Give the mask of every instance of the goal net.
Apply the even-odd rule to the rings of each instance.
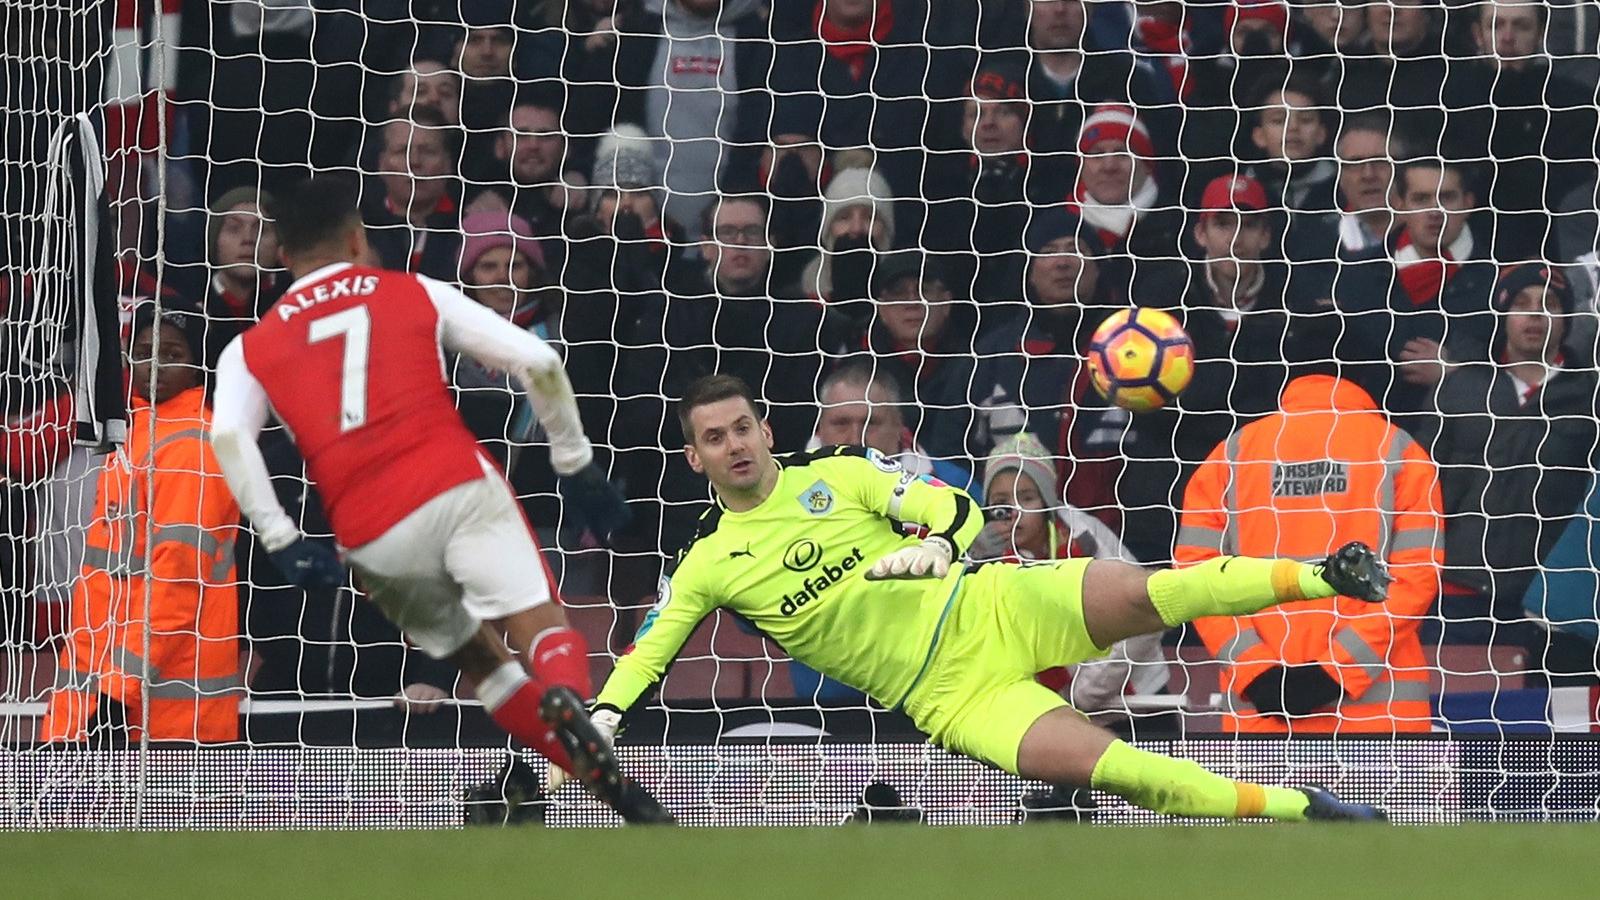
[[[1319,601],[1120,641],[1105,658],[1037,672],[1037,680],[1136,743],[1267,784],[1323,784],[1413,823],[1491,818],[1591,820],[1600,815],[1595,537],[1597,216],[1595,3],[1148,3],[886,0],[257,0],[220,4],[159,0],[20,0],[1,10],[0,342],[4,347],[3,529],[0,533],[0,827],[450,827],[473,821],[613,822],[575,786],[542,796],[543,766],[496,730],[457,673],[411,647],[359,592],[293,589],[220,500],[195,434],[218,354],[290,285],[270,220],[272,193],[314,172],[356,179],[374,264],[440,278],[561,350],[601,463],[628,499],[633,521],[604,546],[560,503],[538,420],[504,375],[457,357],[444,362],[462,416],[515,488],[575,626],[587,636],[597,685],[632,644],[711,494],[685,458],[675,403],[696,376],[731,372],[753,385],[781,452],[864,443],[919,476],[967,489],[989,520],[968,553],[974,561],[1104,557],[1166,567],[1233,553],[1317,559],[1349,539],[1379,547],[1398,577],[1388,604]],[[869,786],[927,823],[1006,823],[1064,814],[1104,822],[1157,822],[1112,797],[1026,782],[931,746],[906,716],[792,660],[745,618],[723,611],[708,617],[630,719],[621,750],[627,768],[689,824],[817,824],[855,815]],[[290,437],[274,425],[261,442],[280,500],[309,536],[332,534]],[[1114,333],[1101,323],[1130,306],[1173,316]]]

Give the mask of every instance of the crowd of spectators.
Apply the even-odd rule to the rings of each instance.
[[[154,202],[156,159],[136,135],[113,150],[123,294],[204,309],[206,363],[285,287],[270,224],[271,189],[318,168],[360,177],[375,263],[461,284],[478,301],[563,348],[586,422],[635,512],[617,548],[648,565],[610,580],[613,591],[648,593],[661,558],[686,541],[707,489],[682,462],[671,403],[694,377],[717,370],[743,376],[765,400],[779,452],[827,441],[863,442],[973,490],[995,485],[983,462],[1000,446],[1037,448],[1060,525],[1035,553],[1070,553],[1078,532],[1113,535],[1117,551],[1154,565],[1171,562],[1188,477],[1232,432],[1277,409],[1293,365],[1286,333],[1297,316],[1336,316],[1341,324],[1330,362],[1437,461],[1445,509],[1442,618],[1478,625],[1435,638],[1539,644],[1549,628],[1529,627],[1522,600],[1563,530],[1583,522],[1596,453],[1594,343],[1596,72],[1548,49],[1549,7],[1515,0],[1449,5],[1420,0],[1120,4],[1085,0],[475,0],[372,0],[364,4],[191,3],[184,5],[168,105],[167,203]],[[1195,340],[1195,383],[1169,408],[1136,417],[1097,398],[1080,361],[1089,334],[1110,311],[1133,304],[1173,312]],[[448,360],[465,417],[506,467],[535,525],[553,541],[562,523],[535,424],[503,375]],[[275,462],[291,484],[300,465],[286,450]]]

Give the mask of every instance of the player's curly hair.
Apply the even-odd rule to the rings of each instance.
[[[678,406],[678,416],[682,433],[686,444],[694,444],[695,434],[690,414],[696,408],[736,397],[744,398],[759,419],[763,415],[752,388],[740,377],[729,374],[716,373],[699,377],[688,385]]]

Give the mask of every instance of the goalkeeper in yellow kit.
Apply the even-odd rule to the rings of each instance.
[[[1350,544],[1321,564],[1226,556],[1189,569],[1153,571],[1113,560],[1070,559],[1048,564],[962,566],[961,553],[982,527],[982,516],[967,493],[911,474],[872,450],[839,446],[774,458],[770,430],[760,417],[748,385],[729,375],[711,375],[691,384],[679,408],[689,464],[709,478],[718,498],[660,587],[659,600],[599,694],[593,719],[610,737],[623,713],[658,680],[702,618],[720,606],[749,618],[798,660],[893,707],[901,707],[938,744],[1030,779],[1098,788],[1155,811],[1186,816],[1382,819],[1375,807],[1343,802],[1321,788],[1283,788],[1231,781],[1190,762],[1138,750],[1087,720],[1033,678],[1036,672],[1097,657],[1121,639],[1175,626],[1200,616],[1249,614],[1276,603],[1342,594],[1376,602],[1383,600],[1389,576],[1369,548]],[[924,540],[904,535],[900,522],[916,522],[929,530]]]

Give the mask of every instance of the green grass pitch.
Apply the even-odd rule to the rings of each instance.
[[[1488,825],[1431,828],[1335,825],[1139,828],[1042,825],[988,829],[881,826],[816,829],[661,829],[593,830],[524,828],[440,832],[49,833],[0,835],[0,896],[16,898],[303,898],[549,898],[647,900],[666,898],[1037,898],[1139,897],[1178,900],[1255,897],[1535,898],[1600,896],[1595,864],[1600,828],[1590,826]]]

